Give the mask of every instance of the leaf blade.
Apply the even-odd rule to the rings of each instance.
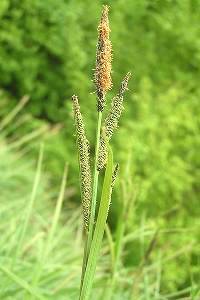
[[[102,192],[98,215],[92,242],[87,265],[83,282],[82,289],[80,297],[80,300],[85,300],[89,298],[91,291],[95,272],[98,258],[102,242],[103,236],[105,229],[109,208],[111,198],[112,182],[113,160],[113,156],[111,147],[109,147],[108,158],[105,174]]]

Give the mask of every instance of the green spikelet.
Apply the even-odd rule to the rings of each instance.
[[[78,100],[78,97],[74,95],[73,97],[72,95],[73,109],[74,117],[76,130],[77,142],[79,153],[80,175],[81,173],[81,186],[82,202],[83,212],[84,224],[87,231],[88,229],[88,225],[90,213],[90,207],[92,191],[91,180],[90,158],[89,149],[89,143],[87,139],[85,134],[85,130],[83,121]]]
[[[104,134],[101,134],[100,143],[99,154],[97,168],[99,172],[105,165],[107,160],[107,146],[105,140],[105,138],[109,141],[111,138],[115,129],[118,127],[119,120],[122,112],[123,110],[123,100],[124,92],[129,89],[128,88],[128,82],[130,78],[131,74],[129,71],[124,78],[122,82],[118,93],[112,100],[110,111],[109,110],[108,115],[105,120],[104,127]]]
[[[118,175],[119,169],[119,164],[117,163],[114,169],[112,177],[112,182],[111,187],[113,188],[115,184],[116,179]]]
[[[114,130],[118,127],[118,123],[122,112],[123,110],[123,97],[124,93],[128,88],[128,82],[131,75],[131,73],[127,73],[121,84],[118,94],[114,97],[111,104],[111,108],[105,121],[105,134],[108,139],[109,140],[110,140],[113,134]]]
[[[105,130],[105,128],[102,132],[100,140],[99,149],[99,153],[97,165],[97,170],[100,171],[105,165],[107,160],[108,150],[108,141],[106,139]]]
[[[118,175],[119,169],[119,164],[117,163],[114,168],[114,170],[112,174],[112,180],[111,185],[110,194],[109,198],[110,196],[110,202],[109,200],[111,206],[111,201],[113,189]],[[110,210],[110,205],[109,208]]]

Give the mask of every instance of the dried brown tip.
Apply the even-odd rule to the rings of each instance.
[[[109,9],[107,5],[103,6],[102,14],[99,26],[98,27],[98,38],[96,54],[96,65],[94,77],[94,81],[96,88],[96,90],[98,101],[97,105],[98,111],[103,111],[105,104],[105,95],[107,91],[111,89],[112,85],[111,72],[112,50],[112,47],[111,42],[109,39],[109,35],[110,31],[109,24],[108,13]]]
[[[73,110],[75,123],[76,131],[77,142],[79,154],[79,158],[81,186],[82,205],[83,209],[83,213],[84,223],[86,230],[88,230],[88,226],[90,213],[90,208],[92,192],[91,176],[90,161],[89,147],[89,143],[86,137],[84,125],[82,117],[80,110],[80,106],[78,101],[78,97],[74,95],[73,97],[72,95],[73,106]]]

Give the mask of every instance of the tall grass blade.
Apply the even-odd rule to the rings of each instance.
[[[46,244],[45,244],[43,252],[41,256],[41,262],[40,260],[35,271],[34,277],[33,280],[33,286],[35,287],[37,286],[39,281],[42,274],[42,271],[44,266],[47,261],[49,255],[52,249],[53,239],[55,236],[59,219],[61,212],[64,196],[66,184],[67,176],[67,166],[65,166],[60,189],[59,195],[57,201],[53,219],[51,227],[49,232]]]
[[[113,167],[113,156],[111,148],[109,146],[108,160],[106,169],[105,174],[103,186],[101,198],[96,224],[92,241],[90,250],[86,269],[83,281],[82,288],[80,295],[80,300],[85,300],[89,299],[94,279],[95,271],[100,250],[105,229],[109,208],[111,197],[111,191]]]
[[[14,282],[18,285],[23,289],[27,291],[29,295],[33,296],[34,298],[35,299],[44,300],[47,298],[45,298],[36,292],[34,288],[33,288],[23,279],[18,276],[10,270],[5,267],[1,266],[0,267],[0,271],[2,272]]]
[[[31,215],[35,199],[36,199],[37,193],[38,188],[41,176],[41,172],[43,157],[44,147],[43,143],[40,147],[39,157],[38,160],[35,177],[33,185],[32,193],[31,194],[30,201],[28,205],[25,219],[24,224],[22,228],[21,234],[19,240],[16,252],[16,257],[15,255],[14,261],[14,263],[16,259],[22,252],[22,247],[27,230],[28,225],[30,220]]]
[[[100,134],[102,118],[102,112],[98,112],[98,120],[97,125],[96,142],[95,157],[94,170],[93,181],[92,200],[90,210],[89,229],[84,251],[83,263],[82,272],[81,283],[81,287],[82,289],[82,284],[85,271],[91,245],[94,230],[95,216],[96,208],[97,196],[98,184],[99,172],[97,169],[97,164],[99,152],[99,148]]]
[[[46,244],[45,258],[47,258],[51,250],[51,246],[56,232],[59,219],[61,212],[63,202],[64,198],[65,190],[66,186],[68,169],[67,165],[65,165],[65,167],[61,184],[60,191],[57,201],[55,210],[52,224],[48,237],[47,246]]]
[[[1,121],[0,126],[0,131],[6,127],[16,116],[23,108],[29,100],[30,99],[29,96],[25,95],[27,96],[22,97],[22,98],[13,110]]]

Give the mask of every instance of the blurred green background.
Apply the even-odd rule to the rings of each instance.
[[[12,191],[11,200],[16,198],[24,180],[32,182],[39,145],[43,140],[44,144],[44,182],[45,196],[52,203],[62,176],[64,165],[68,163],[67,199],[64,214],[70,209],[71,214],[76,213],[80,198],[78,178],[78,164],[70,95],[77,94],[79,98],[93,155],[96,114],[96,102],[92,80],[95,63],[95,51],[97,35],[97,27],[103,3],[110,5],[111,38],[113,46],[113,88],[108,97],[108,104],[117,91],[121,80],[127,71],[131,71],[133,75],[125,99],[125,107],[118,132],[112,142],[115,161],[120,163],[120,176],[114,194],[109,221],[114,237],[123,202],[135,200],[126,222],[124,250],[121,261],[121,268],[125,282],[119,280],[121,295],[116,288],[116,299],[133,299],[124,292],[133,285],[125,280],[142,269],[144,273],[140,274],[136,299],[183,299],[197,293],[200,269],[199,262],[199,218],[200,214],[199,195],[200,139],[199,135],[200,111],[199,101],[200,93],[200,0],[117,0],[113,1],[65,0],[0,0],[0,6],[0,131],[1,143],[6,150],[1,156],[2,163],[0,184],[1,190],[11,191],[5,180],[4,172],[15,167],[10,162],[10,155],[19,157],[18,164],[32,161],[30,171],[11,176],[11,182],[20,176],[24,179],[18,180]],[[157,296],[154,295],[156,276],[153,271],[159,263],[160,269],[159,291]],[[156,231],[156,241],[147,260],[144,259]],[[15,116],[16,108],[24,105],[21,98],[27,95],[31,98]],[[14,297],[4,293],[1,299],[23,299]],[[7,194],[1,197],[1,202],[6,204]],[[64,299],[61,294],[57,294],[56,299]],[[7,159],[2,156],[9,151]],[[15,285],[12,280],[8,285]],[[105,274],[109,273],[105,267]]]

